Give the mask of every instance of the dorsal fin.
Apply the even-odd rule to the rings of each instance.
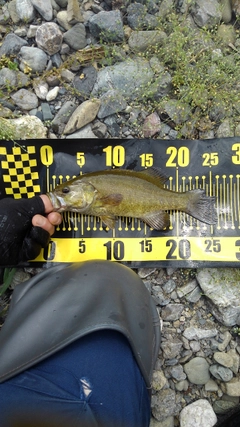
[[[165,182],[170,178],[159,168],[155,167],[151,167],[151,168],[138,172],[146,176],[146,180],[147,178],[151,178],[149,179],[151,182],[155,182],[155,184],[159,184],[160,183],[161,185],[165,184]]]

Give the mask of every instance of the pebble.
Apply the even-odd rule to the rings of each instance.
[[[226,382],[230,381],[233,377],[233,372],[228,368],[221,366],[217,364],[212,364],[209,369],[211,373],[215,378],[220,380]]]
[[[65,129],[64,130],[64,134],[70,134],[83,127],[87,124],[91,122],[96,118],[98,111],[100,107],[100,101],[97,99],[93,99],[85,101],[76,108],[73,113],[66,125]]]
[[[213,427],[216,422],[217,422],[217,418],[211,406],[207,400],[203,399],[200,399],[192,403],[184,408],[183,409],[180,414],[180,427]]]
[[[209,369],[209,365],[205,358],[201,357],[194,357],[194,358],[184,365],[184,370],[186,374],[188,379],[191,383],[199,385],[203,385],[207,383],[208,382],[210,378]]]

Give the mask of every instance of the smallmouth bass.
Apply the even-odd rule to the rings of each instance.
[[[170,215],[165,211],[172,210],[178,210],[184,212],[205,223],[210,224],[216,223],[217,217],[214,205],[215,201],[215,197],[206,196],[203,190],[198,189],[180,193],[170,190],[164,188],[164,184],[168,178],[157,168],[154,167],[141,171],[118,169],[100,171],[84,174],[63,183],[47,194],[50,199],[53,206],[53,210],[58,212],[69,211],[100,217],[104,224],[110,229],[114,229],[116,218],[119,216],[137,218],[143,221],[155,230],[161,230],[168,227],[170,223]]]

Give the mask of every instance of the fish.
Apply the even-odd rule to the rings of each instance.
[[[215,205],[215,197],[206,195],[203,189],[196,189],[185,192],[178,192],[164,188],[164,185],[168,178],[159,168],[153,167],[140,171],[119,168],[93,172],[84,174],[76,177],[57,186],[52,191],[47,193],[53,207],[53,211],[60,212],[69,211],[99,217],[102,221],[109,229],[114,229],[117,217],[124,217],[137,218],[145,222],[147,225],[156,230],[162,230],[169,227],[170,223],[170,216],[168,211],[176,210],[184,212],[204,223],[209,224],[215,224],[217,220]]]

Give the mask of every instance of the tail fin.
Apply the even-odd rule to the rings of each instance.
[[[217,221],[217,215],[216,210],[214,205],[215,203],[215,197],[205,195],[204,190],[198,189],[196,190],[192,190],[188,192],[189,198],[188,206],[187,207],[186,212],[202,222],[209,224],[215,224]]]

